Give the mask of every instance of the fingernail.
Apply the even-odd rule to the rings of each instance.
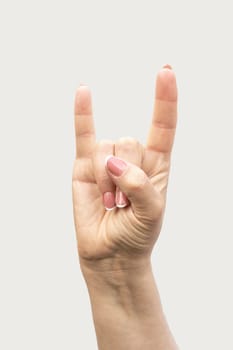
[[[112,174],[116,176],[120,176],[127,167],[127,163],[122,160],[122,159],[112,156],[108,156],[105,161],[107,168]]]
[[[106,210],[110,211],[111,210],[115,208],[116,207],[115,202],[115,194],[112,192],[105,192],[103,195],[103,202]]]
[[[116,191],[116,195],[115,199],[116,205],[118,208],[125,208],[123,207],[127,206],[128,202],[127,196],[117,187]]]
[[[171,69],[172,71],[172,66],[169,64],[165,64],[165,66],[164,64],[162,68],[164,68]]]

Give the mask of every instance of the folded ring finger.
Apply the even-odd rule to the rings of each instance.
[[[110,140],[101,140],[96,144],[94,157],[93,158],[93,163],[95,176],[98,187],[103,196],[103,203],[106,210],[111,210],[116,207],[115,200],[115,193],[116,187],[110,178],[106,170],[105,165],[105,160],[107,156],[114,154],[114,143]]]
[[[131,137],[123,137],[116,141],[115,144],[115,156],[138,166],[141,167],[142,160],[143,154],[143,147],[139,142],[139,141]],[[115,199],[116,205],[118,208],[122,208],[128,205],[129,201],[126,195],[117,187],[116,190],[116,195]]]

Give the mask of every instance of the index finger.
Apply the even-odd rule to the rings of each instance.
[[[177,91],[176,78],[174,73],[170,66],[167,65],[158,73],[156,81],[156,89],[152,121],[147,140],[146,148],[156,152],[169,153],[171,152],[174,140],[177,120]]]
[[[76,157],[79,158],[83,157],[86,158],[92,157],[91,156],[95,146],[95,130],[92,109],[92,102],[90,89],[85,85],[80,85],[76,92],[75,101],[74,111],[75,117],[75,125],[76,147]]]

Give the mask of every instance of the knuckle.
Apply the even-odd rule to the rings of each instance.
[[[110,139],[101,139],[101,140],[97,142],[97,148],[103,148],[107,146],[112,146],[114,144],[112,140]]]
[[[116,143],[116,148],[120,148],[122,150],[126,150],[126,151],[133,148],[137,147],[139,145],[139,141],[136,139],[132,137],[121,137]]]
[[[143,190],[148,180],[148,179],[146,175],[144,172],[140,172],[134,173],[129,172],[128,175],[128,187],[130,191],[131,192],[135,192]]]
[[[100,173],[97,180],[100,185],[105,186],[103,185],[108,185],[110,182],[110,180],[108,176],[104,171],[101,175]]]
[[[138,140],[133,137],[127,136],[128,137],[123,137],[119,138],[119,141],[118,139],[117,144],[121,146],[128,145],[134,146],[134,145],[138,144]]]
[[[103,139],[99,141],[98,141],[95,146],[95,151],[93,153],[93,158],[95,162],[101,157],[106,154],[112,154],[113,152],[114,142],[112,140],[108,139]]]
[[[129,136],[125,136],[127,137],[120,137],[118,141],[120,143],[133,143],[138,142],[137,139],[134,138]]]

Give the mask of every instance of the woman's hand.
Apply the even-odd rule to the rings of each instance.
[[[90,92],[87,86],[80,86],[77,92],[75,104],[76,156],[73,172],[73,206],[80,264],[89,292],[98,345],[99,350],[107,350],[144,349],[173,350],[178,349],[165,318],[152,270],[150,258],[151,252],[160,232],[165,207],[171,152],[175,132],[177,113],[177,92],[175,76],[169,66],[165,66],[158,74],[156,82],[156,92],[152,123],[145,146],[141,145],[137,140],[127,137],[114,142],[110,140],[96,142]]]
[[[177,115],[177,91],[175,75],[172,69],[165,65],[157,75],[154,107],[151,125],[145,147],[133,138],[122,138],[115,142],[106,139],[96,143],[94,123],[92,112],[91,94],[87,86],[81,85],[77,92],[75,102],[76,158],[74,164],[72,183],[73,197],[74,218],[77,237],[79,257],[82,263],[92,264],[98,269],[98,262],[118,260],[128,265],[136,263],[142,259],[149,257],[160,232],[166,200],[166,194],[169,173],[171,152],[175,134]],[[102,264],[100,268],[109,268]]]

